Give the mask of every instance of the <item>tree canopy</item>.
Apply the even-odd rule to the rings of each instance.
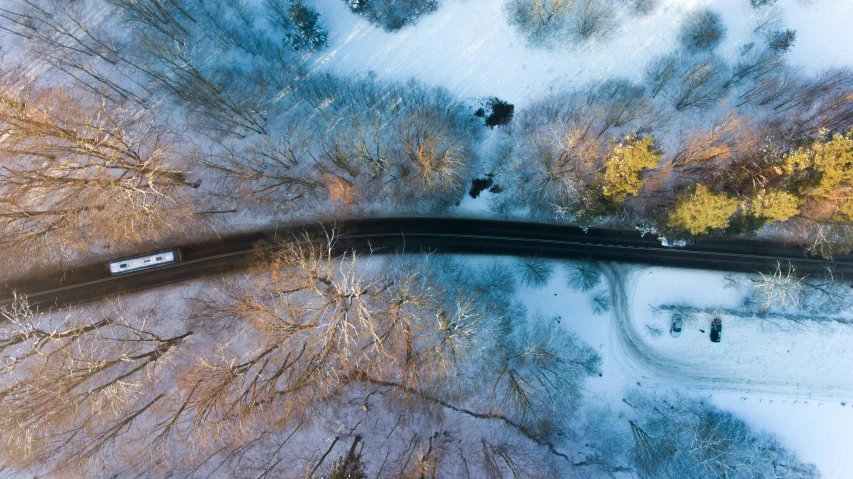
[[[603,189],[603,195],[610,200],[621,202],[629,195],[636,195],[644,183],[639,174],[646,168],[657,168],[662,155],[655,147],[655,139],[651,136],[644,137],[630,136],[625,141],[615,144],[605,161],[603,177],[604,182]]]
[[[779,190],[762,190],[750,199],[750,213],[757,217],[772,221],[784,221],[798,214],[800,201],[798,197],[790,193]]]
[[[735,198],[728,195],[713,192],[706,185],[696,184],[688,193],[679,197],[670,210],[666,222],[667,226],[681,233],[687,232],[693,235],[705,234],[714,229],[722,229],[727,227],[732,216],[738,211],[739,201]]]
[[[813,196],[827,196],[835,192],[840,187],[853,187],[853,129],[844,134],[836,134],[829,137],[825,131],[810,145],[801,147],[786,157],[783,168],[786,174],[792,175],[792,186],[801,193]]]

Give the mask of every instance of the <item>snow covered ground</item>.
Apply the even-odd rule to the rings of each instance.
[[[446,87],[475,107],[483,98],[495,96],[514,104],[518,110],[552,90],[576,88],[615,77],[641,81],[649,61],[676,48],[679,25],[688,11],[706,6],[720,13],[727,29],[726,36],[715,52],[733,64],[746,44],[764,41],[754,31],[757,23],[772,9],[755,10],[748,0],[662,0],[659,8],[650,15],[637,18],[624,9],[617,12],[617,28],[603,39],[583,44],[569,42],[563,47],[552,50],[530,47],[508,22],[503,0],[443,0],[437,12],[421,17],[416,24],[395,32],[385,32],[350,12],[343,1],[317,0],[315,4],[329,30],[329,45],[307,64],[307,69],[315,74],[330,73],[346,74],[372,72],[381,79],[403,81],[416,78],[426,83]],[[853,2],[846,0],[779,0],[776,4],[777,28],[789,28],[797,31],[795,44],[786,55],[788,63],[812,75],[833,67],[853,66],[853,29],[849,28],[853,13]],[[494,198],[487,192],[475,200],[467,196],[460,199],[459,214],[487,215]],[[473,174],[479,177],[495,168],[487,162]],[[487,141],[480,156],[488,160]]]
[[[601,376],[586,379],[584,404],[590,414],[604,409],[612,418],[628,409],[622,400],[632,388],[664,395],[673,391],[709,399],[719,407],[733,412],[757,428],[776,434],[784,445],[796,451],[802,460],[815,463],[826,478],[847,479],[853,469],[853,433],[853,375],[849,372],[853,363],[853,327],[836,323],[822,324],[780,325],[724,314],[722,342],[712,343],[707,332],[711,315],[700,313],[687,320],[680,338],[672,338],[669,333],[670,314],[655,311],[660,305],[673,304],[720,310],[740,309],[746,290],[731,288],[726,273],[624,265],[603,266],[600,280],[586,292],[570,287],[570,276],[580,263],[553,260],[553,272],[547,284],[539,288],[519,286],[518,294],[527,306],[531,320],[547,321],[566,328],[597,351],[602,359]],[[176,318],[185,317],[186,298],[196,297],[208,282],[197,281],[174,287],[160,288],[131,296],[126,303],[144,308],[151,304],[174,305],[168,312]],[[518,257],[472,256],[458,259],[472,265],[500,265],[517,272]],[[362,266],[368,270],[385,264],[371,259]],[[660,329],[662,334],[651,333],[646,325]],[[594,301],[604,299],[604,307]]]
[[[853,476],[853,433],[853,347],[851,327],[832,323],[796,325],[723,315],[723,340],[715,345],[707,338],[711,313],[695,314],[686,322],[683,334],[677,340],[669,335],[669,313],[656,313],[652,306],[677,303],[704,308],[737,309],[745,292],[726,287],[725,275],[719,273],[635,267],[609,273],[613,313],[595,314],[590,298],[609,287],[603,280],[592,292],[577,292],[568,287],[565,273],[560,268],[545,288],[523,290],[526,303],[546,321],[558,321],[598,349],[604,359],[604,376],[590,381],[589,394],[616,407],[626,389],[637,386],[709,396],[719,405],[738,413],[754,425],[775,432],[805,460],[815,462],[827,478],[845,478]],[[664,0],[654,15],[637,19],[620,12],[618,30],[602,42],[550,51],[530,49],[507,23],[502,0],[442,0],[439,10],[397,33],[386,33],[347,11],[343,1],[327,0],[315,2],[329,29],[329,47],[310,64],[312,72],[359,73],[370,71],[387,80],[404,80],[414,77],[428,83],[443,86],[472,102],[493,95],[521,107],[553,88],[573,87],[617,76],[639,81],[650,58],[674,50],[680,17],[693,8],[707,6],[721,13],[728,33],[718,52],[731,61],[742,46],[752,41],[756,15],[747,0]],[[838,66],[853,66],[853,3],[849,0],[779,0],[782,27],[797,30],[796,44],[786,56],[789,63],[811,73]],[[472,215],[485,215],[493,195],[485,191],[475,200],[466,195],[459,210]]]
[[[606,268],[605,278],[593,291],[581,292],[568,287],[566,271],[572,263],[561,262],[546,288],[522,289],[521,294],[531,311],[548,321],[558,321],[598,350],[603,359],[603,377],[588,380],[588,403],[619,411],[621,399],[630,388],[638,387],[663,393],[674,390],[711,399],[717,405],[742,417],[754,426],[777,434],[783,443],[797,451],[803,460],[815,463],[827,478],[848,478],[853,470],[853,458],[848,453],[853,443],[853,376],[850,372],[853,361],[853,328],[838,324],[804,324],[795,326],[724,315],[721,343],[712,343],[709,338],[710,315],[698,314],[688,320],[680,337],[674,338],[669,335],[670,313],[655,312],[652,306],[676,303],[704,308],[738,309],[746,291],[730,288],[725,273],[630,266]],[[614,306],[609,313],[595,314],[591,298],[609,289]],[[663,334],[650,333],[646,325],[659,328]],[[620,308],[619,300],[624,293],[627,309]]]
[[[668,334],[671,315],[668,311],[655,312],[653,307],[668,304],[681,304],[716,310],[738,310],[746,294],[743,288],[726,288],[725,274],[697,271],[681,271],[659,268],[647,269],[637,268],[626,280],[629,290],[629,317],[616,319],[626,331],[625,335],[652,352],[643,360],[666,366],[666,374],[673,380],[689,377],[692,387],[735,390],[756,395],[783,393],[799,403],[813,405],[820,401],[845,402],[853,399],[853,383],[850,368],[853,363],[853,331],[849,326],[837,323],[795,322],[782,319],[772,320],[727,313],[700,313],[687,315],[681,337],[673,338]],[[718,345],[709,341],[710,322],[714,317],[720,317],[723,325],[723,339]],[[665,332],[660,337],[650,333],[649,326]]]
[[[553,51],[530,49],[507,22],[502,0],[442,0],[439,10],[420,19],[417,24],[394,33],[384,32],[349,12],[342,1],[326,0],[315,2],[329,30],[329,45],[309,68],[315,72],[359,73],[372,70],[382,79],[405,80],[414,77],[428,83],[446,87],[462,97],[475,98],[497,96],[520,107],[553,87],[584,84],[617,76],[637,80],[641,79],[648,59],[674,49],[680,20],[691,9],[707,6],[721,13],[728,32],[718,51],[724,57],[734,59],[742,46],[755,40],[752,34],[757,15],[746,0],[663,0],[655,14],[638,19],[620,11],[618,29],[598,44],[571,46]],[[791,64],[813,73],[833,66],[853,66],[853,30],[849,27],[853,12],[853,3],[848,0],[781,0],[776,4],[782,14],[784,27],[797,30],[796,43],[787,56]]]

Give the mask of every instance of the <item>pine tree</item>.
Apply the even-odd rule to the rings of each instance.
[[[296,2],[291,5],[289,15],[295,29],[286,35],[292,47],[295,51],[303,50],[316,51],[326,45],[327,39],[327,33],[324,29],[317,12],[313,9],[299,2]]]
[[[640,178],[640,173],[646,168],[653,168],[657,167],[662,155],[656,148],[653,136],[644,137],[630,136],[626,140],[615,145],[605,161],[605,168],[603,176],[604,185],[602,189],[604,197],[615,202],[621,202],[629,195],[636,195],[642,186],[643,182]]]
[[[794,45],[796,38],[796,30],[788,29],[783,30],[778,30],[771,32],[768,36],[768,46],[772,51],[781,53],[786,52]]]
[[[737,212],[739,205],[738,200],[725,194],[715,193],[705,186],[697,183],[688,193],[679,197],[670,210],[665,225],[679,233],[689,233],[693,235],[707,234],[714,229],[722,229],[727,227],[732,216]]]
[[[763,189],[751,198],[749,212],[756,217],[765,219],[771,221],[784,221],[798,214],[799,210],[800,201],[794,194],[779,190],[765,190]]]
[[[683,46],[689,51],[696,52],[694,51],[712,50],[722,41],[726,33],[726,28],[719,13],[706,8],[694,11],[688,14],[681,26],[679,39]]]
[[[853,129],[845,134],[835,134],[830,138],[825,130],[810,146],[800,148],[786,157],[783,166],[783,171],[790,176],[790,186],[799,193],[810,196],[821,197],[835,196],[836,190],[842,187],[853,187]]]

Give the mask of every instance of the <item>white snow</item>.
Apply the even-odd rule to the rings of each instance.
[[[853,19],[853,3],[848,0],[814,0],[798,1],[788,0],[780,3],[784,7],[783,12],[787,26],[798,31],[795,45],[788,54],[788,62],[811,72],[840,66],[853,66],[853,29],[850,24]]]
[[[791,398],[807,401],[825,400],[839,402],[853,399],[853,384],[849,372],[853,359],[853,328],[839,323],[795,322],[734,315],[730,311],[743,309],[741,305],[747,291],[742,288],[727,288],[724,273],[656,268],[638,268],[627,280],[634,290],[631,298],[630,321],[643,348],[655,351],[654,361],[671,364],[666,371],[671,379],[689,378],[692,387],[757,394],[782,393]],[[668,335],[671,313],[663,311],[655,312],[652,308],[667,304],[686,305],[709,309],[715,313],[686,314],[683,332],[679,339]],[[722,342],[715,344],[709,341],[710,323],[715,316],[722,319]],[[660,328],[666,333],[656,338],[646,333],[646,325]]]
[[[742,395],[732,394],[715,394],[712,399],[715,404],[734,413],[756,427],[774,432],[805,461],[815,463],[826,479],[848,479],[853,471],[853,457],[850,453],[853,443],[851,439],[853,428],[853,408],[849,402],[845,407],[837,402],[796,402],[777,397],[748,397],[745,402]]]
[[[532,313],[539,313],[544,320],[557,320],[595,348],[603,358],[603,377],[587,380],[589,405],[620,410],[622,398],[629,389],[639,387],[663,393],[675,390],[711,399],[718,406],[733,412],[757,428],[776,434],[786,446],[796,451],[803,460],[815,463],[826,478],[849,479],[853,466],[853,433],[853,376],[849,373],[853,362],[853,328],[838,324],[805,324],[797,326],[723,315],[723,333],[721,343],[712,343],[709,338],[710,314],[699,315],[687,320],[680,338],[672,338],[669,333],[670,314],[655,314],[650,306],[677,303],[705,308],[737,309],[746,291],[727,287],[726,273],[632,266],[619,268],[623,274],[614,279],[626,285],[630,306],[624,319],[616,306],[606,315],[593,314],[590,300],[592,296],[613,286],[613,282],[604,280],[590,292],[577,292],[568,287],[564,269],[558,268],[547,286],[540,289],[522,288],[520,294]],[[647,324],[662,329],[659,337],[647,332]],[[564,267],[572,263],[558,262]]]
[[[805,460],[815,462],[828,479],[853,477],[853,395],[853,329],[837,324],[780,325],[741,317],[723,316],[723,340],[717,345],[708,340],[709,314],[697,314],[686,322],[681,338],[668,335],[668,314],[655,314],[650,306],[677,302],[705,308],[737,308],[744,292],[726,288],[723,273],[635,267],[624,279],[630,308],[595,314],[590,297],[613,286],[604,279],[591,293],[569,289],[562,261],[550,283],[542,289],[522,288],[521,293],[528,307],[547,321],[558,321],[600,352],[603,360],[603,376],[588,380],[588,396],[616,408],[627,389],[639,386],[664,391],[675,389],[711,397],[719,406],[734,411],[752,424],[775,433]],[[329,31],[329,46],[307,66],[313,74],[375,72],[379,78],[403,81],[414,77],[426,83],[442,86],[473,102],[485,96],[497,96],[521,108],[550,89],[572,87],[617,76],[639,81],[650,58],[674,50],[680,17],[693,8],[708,6],[721,13],[729,31],[718,53],[732,60],[742,46],[753,41],[754,14],[747,0],[664,0],[654,15],[638,19],[621,14],[619,30],[598,44],[574,45],[551,51],[528,48],[506,21],[502,0],[442,0],[440,9],[399,32],[387,33],[352,14],[341,0],[313,0]],[[809,73],[837,66],[853,66],[853,0],[779,0],[784,27],[797,30],[797,41],[786,59]],[[460,210],[485,214],[493,194],[484,191],[478,199],[461,198]],[[655,337],[645,325],[662,329],[663,335]],[[507,258],[479,259],[509,262]],[[476,178],[489,171],[473,171]]]
[[[746,0],[664,0],[658,10],[648,17],[636,18],[620,12],[618,31],[596,44],[574,45],[551,51],[530,48],[508,23],[500,0],[443,0],[438,11],[423,17],[414,25],[394,33],[385,32],[350,12],[342,1],[327,0],[315,2],[329,30],[329,47],[308,67],[314,72],[359,73],[372,70],[382,79],[405,80],[414,77],[428,83],[443,86],[463,97],[497,96],[520,107],[552,88],[583,84],[618,76],[639,81],[650,58],[674,50],[680,19],[691,9],[707,6],[721,13],[728,33],[717,52],[732,60],[743,45],[756,40],[752,35],[756,13]],[[788,57],[790,63],[812,72],[835,66],[853,66],[853,30],[849,27],[853,14],[853,4],[847,0],[825,0],[810,2],[782,0],[776,5],[782,13],[784,27],[797,30],[797,40]]]
[[[837,324],[809,324],[795,326],[724,315],[722,342],[714,345],[708,338],[710,314],[698,314],[688,320],[680,339],[669,336],[669,314],[655,314],[649,305],[677,302],[703,308],[737,308],[744,292],[726,288],[723,273],[637,267],[625,278],[630,307],[621,321],[617,312],[596,316],[589,299],[608,286],[604,281],[591,293],[570,290],[560,267],[546,288],[521,290],[526,304],[546,321],[558,321],[597,349],[603,358],[603,377],[588,380],[588,395],[617,409],[626,389],[639,386],[664,391],[674,389],[711,397],[719,406],[732,410],[757,427],[774,432],[805,460],[815,462],[826,478],[847,478],[853,476],[853,404],[853,341],[851,327]],[[639,19],[620,13],[619,30],[598,44],[572,45],[553,51],[530,49],[507,23],[501,0],[442,0],[439,10],[397,33],[386,33],[347,11],[342,1],[328,0],[315,2],[330,31],[329,46],[309,67],[312,72],[359,73],[371,71],[383,79],[403,81],[412,78],[444,87],[472,102],[493,95],[521,107],[552,89],[575,87],[617,76],[639,81],[650,58],[676,49],[679,20],[691,9],[707,6],[721,13],[728,35],[716,51],[731,62],[745,44],[758,40],[753,32],[757,16],[747,0],[664,0],[654,15]],[[787,62],[809,74],[833,67],[853,66],[853,3],[849,0],[780,0],[781,27],[797,30],[796,44],[787,54]],[[493,194],[485,192],[475,200],[467,196],[460,201],[460,213],[484,215]],[[662,329],[662,336],[652,337],[645,325]],[[645,352],[645,356],[630,353],[632,347]],[[489,171],[474,171],[475,178]]]

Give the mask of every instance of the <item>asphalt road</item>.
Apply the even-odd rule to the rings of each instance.
[[[183,262],[111,277],[106,262],[44,276],[7,283],[0,297],[0,304],[9,303],[14,292],[26,295],[31,304],[42,308],[100,299],[109,295],[139,290],[242,269],[250,265],[255,245],[261,241],[274,242],[306,233],[318,235],[336,231],[336,251],[355,250],[362,253],[384,254],[400,252],[415,253],[424,252],[505,255],[538,255],[551,258],[582,259],[740,272],[774,271],[778,261],[790,263],[801,273],[820,274],[830,265],[841,278],[853,277],[853,256],[836,257],[833,262],[805,257],[802,248],[763,241],[710,239],[682,248],[664,247],[653,236],[642,237],[639,232],[591,228],[586,232],[578,227],[496,220],[450,218],[383,218],[364,220],[348,220],[318,224],[292,225],[275,230],[236,235],[202,243],[173,246],[182,249]]]

